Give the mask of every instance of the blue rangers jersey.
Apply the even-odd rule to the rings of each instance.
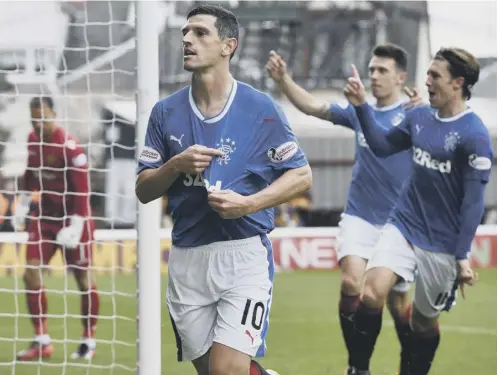
[[[271,97],[243,83],[235,81],[225,107],[219,115],[206,119],[198,109],[193,99],[190,86],[185,88],[158,102],[152,110],[146,136],[145,146],[139,158],[138,173],[146,169],[159,167],[173,157],[196,144],[224,151],[224,157],[215,157],[202,175],[182,174],[167,191],[168,204],[173,220],[172,240],[174,245],[180,247],[194,247],[214,242],[241,239],[268,233],[274,228],[274,210],[270,208],[233,220],[223,219],[209,205],[207,199],[207,189],[230,189],[242,195],[253,195],[271,184],[287,170],[308,165],[305,155],[301,150],[285,116]]]
[[[383,131],[366,105],[355,107],[370,145],[383,157],[409,148],[413,150],[412,173],[389,220],[396,226],[411,243],[427,251],[440,252],[454,254],[457,259],[466,259],[476,230],[481,220],[484,208],[484,187],[489,180],[493,157],[489,133],[482,121],[470,108],[451,118],[440,118],[437,112],[428,106],[414,108],[397,127],[388,132]]]
[[[341,125],[351,129],[356,132],[356,151],[351,183],[349,189],[345,213],[359,217],[372,224],[380,226],[385,224],[397,200],[411,169],[411,150],[404,151],[385,158],[378,158],[371,150],[364,136],[353,106],[349,104],[345,106],[335,104],[330,106],[330,116],[329,120],[335,124]],[[384,107],[371,107],[377,122],[387,130],[400,124],[405,116],[401,101],[388,106]]]

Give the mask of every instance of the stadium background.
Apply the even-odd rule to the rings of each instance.
[[[91,1],[47,2],[0,2],[0,226],[0,280],[0,316],[5,322],[0,329],[0,352],[10,354],[0,354],[0,373],[31,374],[61,374],[70,367],[70,373],[121,374],[133,372],[135,367],[135,280],[136,244],[131,231],[135,226],[136,206],[133,188],[134,173],[136,105],[136,67],[134,7],[132,2]],[[448,1],[443,13],[430,11],[438,5],[426,2],[342,1],[332,2],[310,1],[232,1],[216,3],[233,10],[241,22],[240,46],[231,66],[235,77],[275,96],[281,103],[313,168],[314,184],[311,193],[278,208],[278,229],[273,236],[280,270],[301,270],[278,275],[270,356],[267,361],[284,373],[341,374],[344,355],[335,315],[339,278],[335,259],[336,227],[345,203],[354,159],[354,133],[300,113],[283,98],[263,69],[270,49],[275,49],[284,56],[296,81],[315,94],[333,102],[342,98],[341,89],[353,61],[365,78],[370,52],[374,44],[388,41],[400,44],[411,54],[407,84],[424,89],[425,68],[438,43],[460,44],[454,33],[455,25],[468,24],[471,52],[476,45],[481,66],[481,80],[474,88],[471,105],[489,127],[496,155],[496,7],[477,2],[459,3]],[[24,146],[30,127],[28,103],[31,96],[42,91],[54,94],[61,123],[85,145],[90,158],[93,211],[98,226],[95,265],[103,295],[98,358],[90,365],[69,363],[61,350],[50,364],[28,365],[12,362],[12,355],[20,341],[30,339],[30,326],[25,314],[22,287],[23,246],[9,224],[18,178],[23,174],[27,153]],[[465,303],[459,303],[455,312],[442,320],[448,329],[434,373],[496,373],[496,157],[491,180],[486,191],[486,214],[473,248],[473,263],[482,269],[481,282]],[[182,70],[181,28],[186,13],[196,2],[161,1],[159,20],[160,91],[162,97],[188,84],[189,75]],[[48,276],[51,310],[56,322],[59,348],[66,348],[70,333],[78,331],[76,304],[77,292],[70,279],[66,284],[61,258],[55,258]],[[379,374],[394,373],[397,349],[393,329],[386,328],[379,343],[374,366]],[[164,374],[190,374],[192,369],[175,364],[172,337],[165,314],[163,361]],[[165,207],[163,214],[162,271],[167,272],[170,221]],[[471,21],[464,10],[481,13],[481,21]],[[325,325],[331,334],[323,334]]]

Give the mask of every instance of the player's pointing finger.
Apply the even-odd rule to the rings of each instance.
[[[216,156],[223,156],[225,155],[224,152],[221,151],[217,149],[209,148],[204,148],[206,149],[201,149],[200,152],[205,155]]]
[[[360,80],[360,76],[358,71],[355,65],[353,64],[351,65],[352,69],[353,78],[358,79],[356,80]]]
[[[407,96],[411,98],[412,97],[414,96],[414,92],[408,87],[404,87],[404,91]]]

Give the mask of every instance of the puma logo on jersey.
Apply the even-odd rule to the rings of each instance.
[[[416,164],[423,166],[430,169],[439,171],[441,173],[451,173],[451,160],[441,161],[433,158],[430,153],[419,148],[413,147],[413,159]]]
[[[183,133],[182,135],[179,139],[174,136],[175,135],[170,135],[170,140],[177,142],[180,146],[180,147],[184,147],[182,145],[182,139],[184,135]]]
[[[358,145],[361,147],[369,148],[369,147],[363,133],[358,131],[357,136]]]

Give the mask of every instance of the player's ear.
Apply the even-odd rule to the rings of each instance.
[[[398,85],[403,86],[405,82],[407,77],[407,73],[403,71],[399,71],[398,74]]]
[[[223,41],[222,50],[222,55],[225,56],[229,56],[236,50],[238,43],[238,41],[234,38],[228,38]]]
[[[462,88],[465,83],[465,79],[462,77],[455,77],[457,78],[453,79],[454,84],[453,86],[455,91],[461,88]]]

